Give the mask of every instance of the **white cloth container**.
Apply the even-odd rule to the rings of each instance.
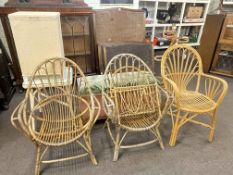
[[[64,51],[62,35],[60,17],[60,12],[17,12],[8,15],[15,43],[20,65],[24,82],[22,87],[26,88],[32,74],[37,65],[49,58],[58,57],[64,57]]]

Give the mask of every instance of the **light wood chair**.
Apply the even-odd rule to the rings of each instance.
[[[33,141],[36,146],[37,151],[36,156],[36,160],[35,175],[40,175],[40,164],[47,164],[80,158],[89,155],[93,164],[96,166],[97,162],[93,153],[92,148],[91,137],[90,137],[92,128],[97,118],[99,111],[99,103],[90,90],[89,85],[81,69],[71,60],[64,58],[53,58],[45,61],[36,68],[31,79],[24,99],[18,106],[13,113],[11,119],[13,126],[19,130],[32,141]],[[55,147],[59,147],[76,143],[82,147],[85,153],[64,158],[56,158],[52,160],[45,160],[46,154],[49,150]],[[82,96],[83,89],[86,89],[85,96]]]
[[[130,54],[119,54],[112,58],[106,67],[104,75],[103,90],[103,105],[108,117],[106,121],[107,128],[111,138],[115,146],[113,161],[118,160],[119,150],[122,149],[143,146],[159,141],[161,149],[164,149],[162,139],[159,130],[160,120],[167,108],[168,102],[168,94],[158,84],[152,72],[149,68],[141,59],[134,55]],[[152,135],[152,140],[142,143],[127,145],[123,143],[128,133],[142,132],[149,131]],[[115,135],[113,132],[112,128],[115,128]]]
[[[174,107],[175,108],[171,109],[172,125],[173,126],[171,135],[170,140],[170,145],[173,146],[176,144],[176,140],[179,129],[185,124],[189,122],[201,125],[210,129],[209,141],[212,142],[214,134],[216,123],[216,112],[218,107],[222,101],[227,91],[228,87],[227,83],[222,79],[209,75],[203,73],[202,62],[200,57],[196,50],[191,47],[187,45],[178,44],[170,47],[166,50],[163,56],[161,64],[161,72],[165,88],[167,89],[170,94],[175,97],[174,103]],[[207,124],[196,119],[199,115],[209,114],[211,122]]]

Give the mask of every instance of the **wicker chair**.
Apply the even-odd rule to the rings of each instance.
[[[93,125],[97,118],[99,111],[99,104],[91,92],[85,77],[80,68],[71,60],[64,58],[54,58],[45,61],[36,68],[31,79],[24,99],[15,110],[12,115],[11,121],[14,127],[21,131],[26,136],[33,141],[37,149],[35,175],[40,175],[40,167],[41,163],[47,164],[80,158],[84,156],[89,155],[93,164],[98,164],[92,150],[92,145],[90,136]],[[44,160],[47,151],[51,148],[63,146],[76,143],[84,149],[85,153],[77,155],[73,155],[65,158],[56,158],[52,160]],[[85,98],[82,94],[85,88]]]
[[[189,46],[180,44],[182,45],[174,45],[167,49],[163,56],[161,64],[161,72],[165,87],[171,95],[175,97],[173,108],[171,111],[172,122],[173,126],[171,135],[170,140],[170,145],[174,146],[176,142],[177,134],[179,130],[182,126],[188,122],[201,125],[210,129],[209,141],[212,142],[214,134],[216,123],[216,112],[218,107],[222,101],[227,91],[228,87],[227,83],[223,80],[217,77],[214,77],[203,73],[202,62],[200,57],[196,50]],[[195,119],[202,114],[206,114],[210,115],[210,125],[205,123]]]
[[[112,58],[112,59],[107,66],[104,75],[103,94],[102,98],[104,109],[108,116],[106,123],[110,136],[115,146],[113,161],[117,161],[120,148],[130,148],[142,146],[154,143],[154,142],[159,141],[161,149],[164,149],[162,139],[160,135],[159,128],[160,120],[165,110],[167,109],[168,95],[157,83],[155,78],[149,68],[141,59],[134,55],[130,54],[119,54]],[[129,132],[141,132],[144,131],[150,131],[153,137],[152,140],[137,144],[123,145],[123,141]],[[112,127],[115,127],[115,134],[113,134]]]

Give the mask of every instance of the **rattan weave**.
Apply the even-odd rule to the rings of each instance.
[[[164,148],[161,136],[160,135],[159,128],[160,120],[166,110],[168,102],[168,94],[158,85],[155,77],[149,68],[141,59],[134,55],[125,53],[117,55],[108,63],[104,75],[104,83],[103,87],[109,87],[103,91],[103,105],[108,116],[108,118],[106,122],[109,133],[115,146],[113,161],[118,160],[119,150],[122,148],[129,148],[147,145],[159,141],[161,148]],[[139,132],[141,131],[149,131],[153,136],[152,140],[141,143],[130,145],[122,144],[129,132]],[[113,133],[111,125],[115,127],[115,137]],[[127,82],[125,79],[125,75],[127,75]],[[162,98],[165,99],[163,102]]]
[[[52,163],[79,158],[84,156],[89,155],[93,164],[97,164],[95,157],[92,150],[92,145],[90,136],[93,125],[97,118],[99,111],[99,104],[90,90],[89,85],[81,69],[71,60],[64,58],[53,58],[45,61],[38,66],[35,70],[32,77],[24,99],[18,106],[12,115],[11,119],[13,126],[19,130],[36,144],[37,152],[35,175],[40,175],[40,163]],[[49,160],[44,160],[44,156],[49,149],[60,146],[64,146],[73,143],[78,143],[86,153],[79,155],[73,155],[72,157],[60,158]],[[86,96],[84,97],[80,95],[81,87],[85,87],[87,90]],[[80,80],[77,82],[77,77]]]
[[[171,109],[172,122],[173,124],[172,133],[170,139],[170,145],[173,146],[175,145],[178,131],[185,123],[190,122],[204,126],[210,128],[209,141],[212,142],[216,125],[216,112],[218,107],[222,101],[227,91],[228,87],[227,83],[223,79],[209,75],[203,73],[202,63],[201,59],[199,55],[195,49],[187,45],[182,45],[176,44],[167,49],[162,58],[161,67],[161,72],[165,88],[174,96],[174,109]],[[209,114],[211,121],[209,125],[196,119],[199,115]]]

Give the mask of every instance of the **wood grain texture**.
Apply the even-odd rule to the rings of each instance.
[[[206,73],[208,73],[211,67],[217,45],[225,16],[220,14],[218,15],[207,15],[206,21],[205,24],[203,31],[202,37],[200,43],[200,45],[197,50],[200,55],[202,59],[203,65],[203,71]]]

